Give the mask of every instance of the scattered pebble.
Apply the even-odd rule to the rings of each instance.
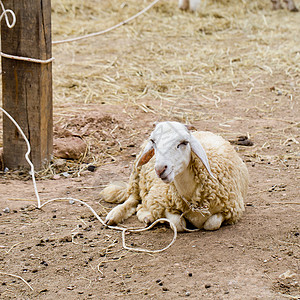
[[[188,274],[189,277],[192,277],[193,274],[190,272]]]
[[[185,294],[186,296],[190,296],[191,293],[187,291]]]
[[[61,242],[72,242],[72,237],[71,236],[67,236],[62,238],[58,241]]]
[[[211,287],[211,284],[205,284],[205,288],[207,289]]]
[[[74,200],[69,200],[69,204],[73,205],[75,202]]]
[[[10,213],[10,209],[11,208],[7,207],[3,209],[3,212],[6,213]]]
[[[87,168],[88,171],[93,172],[96,170],[96,166],[92,165],[89,165]]]

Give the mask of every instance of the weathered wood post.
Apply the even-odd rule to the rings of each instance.
[[[27,137],[31,145],[31,159],[36,169],[40,169],[51,157],[53,146],[53,119],[52,96],[52,62],[44,64],[18,60],[2,57],[2,77],[3,107],[18,123]],[[6,8],[14,11],[16,15],[16,25],[10,29],[6,26],[3,18],[1,26],[1,44],[3,53],[12,55],[46,60],[52,57],[51,24],[51,0],[6,0],[4,4]],[[4,165],[10,169],[29,166],[24,157],[27,150],[26,144],[16,128],[6,116],[3,116],[3,155]]]

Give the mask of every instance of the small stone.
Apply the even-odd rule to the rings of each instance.
[[[211,287],[211,284],[205,284],[205,288],[207,289]]]
[[[72,237],[70,236],[65,236],[67,237],[60,238],[59,242],[72,242]]]
[[[96,170],[96,166],[92,165],[89,165],[87,168],[88,171],[93,172]]]
[[[3,209],[3,212],[6,213],[10,213],[10,209],[11,208],[7,207]]]
[[[190,272],[188,274],[189,277],[192,277],[193,274]]]
[[[187,291],[185,294],[186,296],[190,296],[191,293]]]
[[[73,205],[75,202],[74,200],[69,200],[69,204]]]
[[[163,288],[162,287],[163,291],[168,291],[168,288],[164,287]]]

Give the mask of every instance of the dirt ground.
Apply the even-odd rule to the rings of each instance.
[[[113,205],[99,201],[99,193],[104,186],[114,180],[127,180],[136,154],[140,151],[140,145],[151,131],[153,121],[172,120],[191,123],[200,130],[210,130],[233,142],[241,135],[249,135],[253,146],[233,145],[246,163],[250,174],[249,192],[245,202],[246,210],[242,219],[235,225],[225,226],[214,232],[203,231],[179,234],[174,244],[164,252],[152,254],[123,250],[121,232],[104,228],[87,207],[69,200],[51,203],[38,210],[31,177],[23,171],[0,172],[0,299],[181,299],[300,299],[300,208],[299,204],[300,114],[300,15],[283,10],[272,11],[269,1],[207,1],[197,14],[178,11],[175,1],[163,1],[137,20],[106,35],[78,43],[53,46],[53,55],[57,58],[53,67],[55,142],[70,135],[80,143],[79,156],[71,160],[60,152],[46,169],[39,172],[37,186],[42,202],[57,197],[72,197],[86,201],[103,219]],[[96,1],[58,1],[53,1],[53,40],[85,33],[103,29],[132,15],[151,1],[138,1],[141,7],[136,7],[133,1],[106,1],[99,5],[100,21],[92,11]],[[161,224],[146,232],[126,235],[126,245],[151,249],[160,249],[168,245],[174,234],[167,225]],[[125,222],[125,226],[142,226],[134,216]],[[78,28],[67,26],[76,19]]]

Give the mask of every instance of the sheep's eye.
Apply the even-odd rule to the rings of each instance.
[[[178,144],[177,148],[179,148],[181,146],[186,146],[188,143],[188,141],[183,141],[179,144]]]

